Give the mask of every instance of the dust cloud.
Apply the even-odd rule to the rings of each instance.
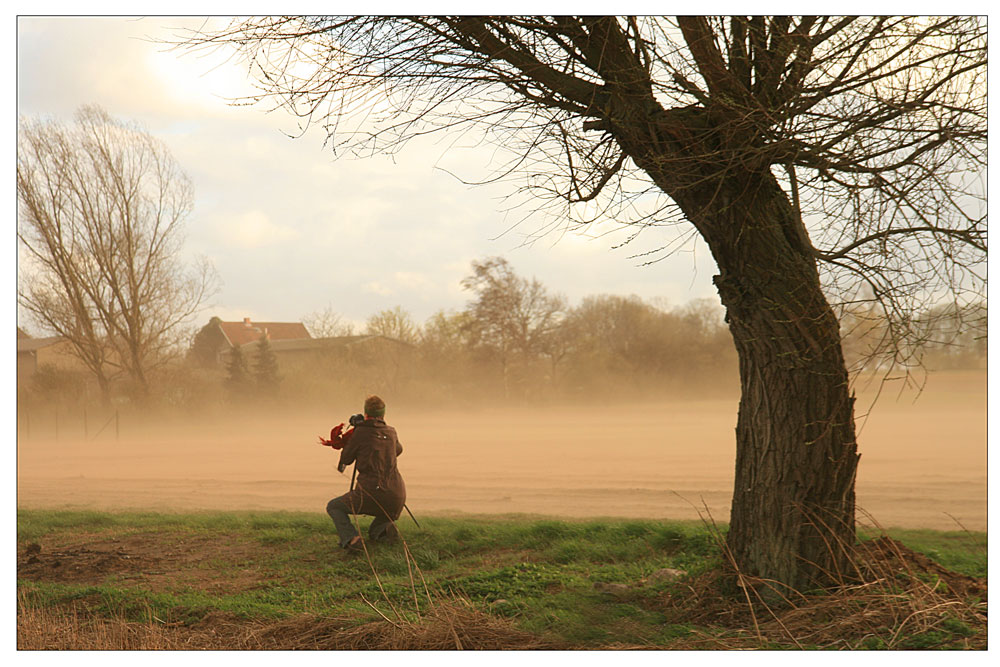
[[[408,488],[408,504],[416,516],[469,513],[522,513],[563,517],[708,518],[728,522],[733,479],[737,395],[599,406],[503,409],[420,409],[390,402],[386,420],[397,428],[405,451],[398,462]],[[58,433],[20,434],[17,447],[17,495],[19,508],[64,508],[170,510],[297,510],[323,513],[327,500],[348,490],[351,475],[336,472],[337,453],[317,444],[317,437],[358,410],[363,396],[354,404],[343,403],[324,411],[284,410],[277,414],[250,414],[235,418],[206,420],[193,418],[151,419],[142,424],[135,415],[122,415],[117,438],[112,425],[95,436],[98,424],[91,424],[86,439],[66,422]],[[922,395],[887,384],[872,414],[864,416],[878,386],[858,384],[859,449],[862,454],[857,486],[860,523],[870,523],[864,512],[885,527],[986,530],[986,373],[980,370],[932,373]]]

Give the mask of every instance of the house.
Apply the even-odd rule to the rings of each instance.
[[[256,343],[265,335],[270,342],[297,340],[308,340],[312,338],[302,322],[254,322],[248,317],[239,322],[225,322],[215,316],[196,335],[189,355],[205,367],[217,366],[227,361],[228,353],[233,347]]]
[[[412,349],[412,345],[381,335],[370,335],[364,334],[323,338],[295,339],[276,340],[269,339],[271,349],[279,358],[292,359],[306,358],[330,351],[353,350],[359,351],[366,350],[374,351],[389,349],[395,350]],[[242,346],[244,353],[250,353],[253,348],[252,344],[248,342]]]
[[[272,343],[279,341],[311,339],[311,336],[303,323],[299,322],[253,322],[247,317],[241,322],[220,322],[219,327],[230,347],[244,345],[250,342],[257,342],[264,334]]]
[[[396,362],[412,353],[415,349],[413,345],[386,336],[365,334],[322,338],[290,339],[276,340],[269,337],[269,346],[283,369],[325,367],[347,363],[375,363],[387,361]],[[254,359],[257,351],[258,338],[241,344],[241,350],[246,359]],[[228,350],[223,353],[223,363],[228,363]]]
[[[34,338],[18,328],[17,339],[17,380],[19,384],[33,377],[42,366],[48,366],[59,370],[78,371],[85,371],[86,368],[76,355],[69,340],[61,336]]]

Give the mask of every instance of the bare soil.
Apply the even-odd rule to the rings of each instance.
[[[408,488],[408,504],[416,514],[477,513],[525,513],[573,517],[697,518],[707,510],[719,522],[728,521],[733,475],[737,396],[726,399],[690,399],[622,405],[575,407],[418,411],[390,402],[388,421],[397,427],[405,450],[399,464]],[[351,475],[336,473],[336,453],[317,444],[317,436],[359,410],[357,405],[334,405],[323,415],[286,408],[272,413],[211,420],[178,417],[170,421],[143,421],[133,412],[122,411],[119,438],[111,426],[94,438],[98,417],[90,415],[89,439],[84,437],[81,418],[62,414],[57,438],[46,415],[32,415],[33,435],[18,438],[18,507],[179,510],[297,510],[323,512],[327,500],[346,491]],[[986,374],[982,371],[934,373],[920,396],[896,382],[887,383],[873,412],[865,417],[879,385],[858,383],[859,449],[862,455],[857,485],[859,507],[885,527],[986,530]]]
[[[87,539],[63,542],[50,538],[29,544],[18,552],[17,565],[18,579],[40,582],[98,585],[112,578],[155,592],[182,585],[214,594],[231,594],[258,587],[261,583],[259,573],[250,565],[270,549],[266,546],[232,536],[222,539],[217,535],[175,537],[156,534],[115,536],[96,534]],[[211,563],[222,560],[248,563],[246,568],[212,568]]]

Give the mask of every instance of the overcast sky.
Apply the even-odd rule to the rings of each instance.
[[[695,298],[717,298],[710,281],[715,266],[704,247],[691,245],[676,256],[648,267],[630,256],[656,248],[674,237],[653,229],[625,247],[614,249],[627,235],[623,232],[549,236],[525,248],[524,236],[550,221],[536,217],[507,232],[527,211],[523,209],[505,214],[502,198],[510,186],[476,187],[464,185],[448,170],[468,179],[487,173],[494,155],[490,148],[462,149],[441,141],[414,143],[394,158],[336,159],[318,132],[292,139],[297,127],[290,115],[253,107],[234,107],[226,101],[251,91],[242,69],[188,53],[171,52],[151,39],[170,39],[174,27],[198,25],[200,21],[176,18],[21,18],[17,22],[17,106],[19,114],[51,116],[68,121],[80,105],[97,104],[118,118],[137,121],[165,143],[195,185],[195,208],[187,223],[185,251],[210,258],[224,284],[200,320],[216,314],[224,319],[295,320],[328,307],[357,324],[381,309],[403,306],[420,323],[438,309],[462,309],[470,296],[459,287],[474,258],[504,255],[521,275],[534,277],[575,304],[584,296],[601,293],[634,294],[678,305]]]

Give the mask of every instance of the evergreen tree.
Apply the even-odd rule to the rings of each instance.
[[[229,362],[227,368],[227,376],[225,384],[231,395],[238,397],[247,394],[250,386],[250,372],[246,358],[243,354],[241,349],[238,345],[231,348]]]
[[[265,333],[258,341],[256,358],[254,368],[254,380],[260,393],[264,395],[272,395],[276,393],[281,379],[278,373],[278,361]]]

